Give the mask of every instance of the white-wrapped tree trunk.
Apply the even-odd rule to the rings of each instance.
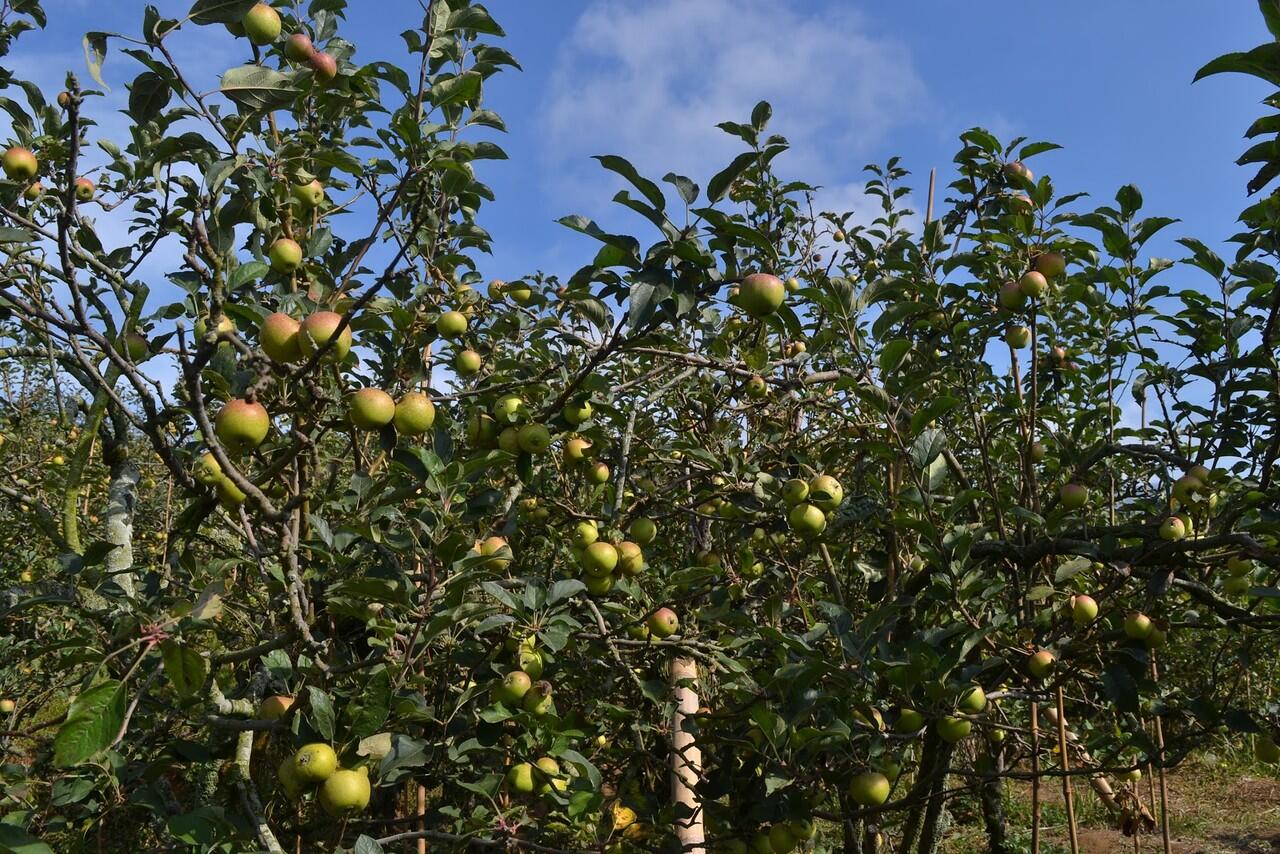
[[[670,668],[670,680],[675,707],[671,730],[672,802],[678,806],[677,834],[684,852],[691,854],[705,854],[704,814],[695,788],[702,775],[702,758],[693,733],[686,726],[686,720],[697,713],[699,702],[697,691],[698,669],[696,662],[686,658],[674,658]]]
[[[107,507],[105,515],[105,529],[107,542],[115,546],[107,556],[105,563],[107,571],[115,582],[131,597],[135,594],[135,580],[133,572],[133,520],[137,497],[137,489],[140,478],[139,470],[132,462],[125,460],[114,464],[111,468]]]

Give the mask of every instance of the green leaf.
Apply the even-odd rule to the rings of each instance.
[[[563,579],[555,582],[549,590],[546,603],[548,607],[552,606],[569,599],[586,589],[585,584],[577,579]]]
[[[109,679],[92,687],[78,695],[71,703],[67,715],[54,740],[54,764],[58,767],[69,767],[82,763],[109,747],[119,733],[125,714],[125,691],[123,683]]]
[[[1209,76],[1222,73],[1241,73],[1257,77],[1275,85],[1280,85],[1280,43],[1273,42],[1259,46],[1247,52],[1234,52],[1217,57],[1199,69],[1193,79],[1193,83]]]
[[[762,100],[754,106],[751,116],[751,123],[754,129],[758,132],[763,132],[772,116],[773,112],[770,102]]]
[[[681,197],[687,205],[691,205],[696,201],[699,191],[698,185],[688,178],[668,171],[662,180],[675,186]]]
[[[460,9],[450,14],[445,29],[449,31],[456,30],[470,30],[477,33],[501,37],[506,35],[504,31],[491,16],[484,6],[478,4]]]
[[[190,9],[187,15],[188,19],[199,25],[204,25],[218,23],[236,23],[241,21],[250,9],[254,7],[259,0],[197,0]]]
[[[128,114],[139,123],[146,123],[158,116],[168,103],[172,94],[172,89],[166,80],[154,72],[147,71],[140,74],[131,84],[128,107]]]
[[[21,828],[11,824],[0,823],[0,850],[8,854],[53,854],[52,849],[46,844],[28,834]]]
[[[379,844],[377,840],[366,835],[361,835],[356,841],[353,850],[353,854],[384,854],[384,848]]]
[[[914,443],[910,452],[911,460],[919,470],[923,470],[941,453],[946,444],[945,434],[937,429],[928,429],[921,433]]]
[[[913,432],[916,432],[953,409],[961,403],[960,399],[944,395],[930,400],[914,413],[911,424]]]
[[[1278,40],[1280,40],[1280,0],[1259,0],[1259,8],[1263,16],[1269,31]]]
[[[83,39],[84,51],[89,72],[94,81],[106,90],[110,90],[101,75],[101,70],[106,54],[108,34],[103,32],[88,32]]]
[[[447,78],[433,85],[430,90],[429,100],[437,107],[442,107],[461,102],[466,103],[475,101],[481,92],[482,82],[482,77],[478,72],[469,71],[462,74]]]
[[[377,732],[386,720],[390,709],[391,693],[391,678],[385,666],[378,666],[369,673],[362,686],[358,705],[352,716],[351,731],[356,738],[363,738]]]
[[[311,720],[316,729],[325,740],[332,742],[335,734],[335,713],[331,702],[327,694],[319,688],[314,686],[308,686]]]
[[[756,152],[746,152],[739,155],[723,170],[715,175],[708,184],[707,191],[708,200],[713,204],[723,199],[734,182],[749,168],[756,162],[757,156]]]
[[[35,237],[34,233],[23,228],[13,227],[0,227],[0,243],[26,243],[35,241]]]
[[[199,653],[172,640],[162,643],[161,649],[164,669],[179,696],[185,699],[195,696],[202,688],[208,673],[208,662]]]
[[[603,167],[620,175],[626,179],[641,192],[654,208],[660,212],[665,209],[665,198],[660,188],[653,182],[641,176],[630,162],[621,157],[613,155],[602,155],[594,157]]]
[[[913,343],[910,339],[898,338],[890,341],[885,344],[879,356],[879,366],[882,372],[891,373],[896,370],[913,347]]]
[[[224,95],[243,108],[250,111],[267,110],[282,107],[292,103],[299,92],[293,77],[272,69],[256,65],[244,65],[229,70],[223,74],[220,88]]]

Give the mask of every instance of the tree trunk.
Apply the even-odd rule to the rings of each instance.
[[[106,556],[105,565],[109,576],[132,598],[135,593],[135,578],[133,572],[133,519],[137,498],[137,489],[140,477],[138,468],[126,458],[114,463],[111,468],[105,524],[107,542],[115,546]]]
[[[922,743],[919,775],[906,797],[917,804],[912,806],[902,826],[902,834],[898,849],[898,854],[909,854],[914,848],[920,832],[920,827],[925,809],[924,804],[918,803],[930,789],[936,768],[939,749],[941,742],[933,728],[929,727],[926,731]]]
[[[1010,854],[1007,844],[1007,831],[1004,813],[1002,796],[1003,782],[999,775],[1003,772],[1003,752],[998,746],[992,746],[990,750],[991,769],[992,773],[983,780],[979,789],[979,797],[987,839],[988,853],[993,854]]]
[[[935,854],[940,843],[945,829],[944,822],[946,817],[944,797],[948,775],[948,768],[953,748],[952,744],[939,744],[937,751],[937,759],[935,764],[929,802],[924,817],[917,854]]]
[[[683,851],[689,854],[705,854],[704,814],[696,790],[702,771],[701,752],[695,741],[693,733],[685,728],[685,719],[697,713],[699,703],[696,687],[698,676],[697,663],[691,659],[674,658],[670,667],[670,683],[675,707],[671,731],[671,772],[672,800],[676,810],[676,831]]]

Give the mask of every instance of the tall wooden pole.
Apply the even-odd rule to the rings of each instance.
[[[1073,790],[1069,772],[1070,768],[1064,706],[1064,691],[1060,684],[1057,689],[1056,705],[1057,713],[1058,739],[1060,758],[1060,766],[1063,773],[1063,791],[1069,831],[1070,847],[1073,854],[1079,854],[1079,846],[1073,798]]]
[[[1169,825],[1167,784],[1165,770],[1165,749],[1161,716],[1157,712],[1154,716],[1154,731],[1159,763],[1157,770],[1159,779],[1161,831],[1164,854],[1170,854],[1171,850],[1170,831]],[[1150,664],[1153,682],[1158,682],[1158,668],[1154,649],[1150,654],[1151,659]]]
[[[706,854],[704,814],[695,788],[702,775],[702,756],[692,732],[686,728],[686,720],[697,713],[699,702],[697,691],[698,667],[694,660],[686,658],[673,658],[670,667],[670,684],[675,707],[671,730],[671,772],[672,802],[677,807],[676,830],[684,854]]]

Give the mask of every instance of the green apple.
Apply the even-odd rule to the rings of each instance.
[[[544,680],[535,683],[524,696],[521,707],[524,711],[532,715],[540,717],[551,714],[553,707],[552,693],[553,687],[550,682]]]
[[[609,543],[601,541],[596,541],[583,548],[581,561],[583,568],[590,576],[606,576],[611,574],[618,565],[618,553],[615,547]]]
[[[530,794],[534,792],[536,787],[535,774],[535,765],[525,762],[517,764],[510,768],[506,776],[505,781],[507,788],[519,794]]]
[[[571,537],[572,545],[577,549],[582,550],[595,543],[599,538],[598,524],[593,520],[582,520],[575,524]]]
[[[38,161],[33,152],[26,148],[18,146],[8,148],[0,159],[0,164],[6,176],[12,180],[19,181],[28,181],[34,178],[38,172]]]
[[[1088,487],[1080,483],[1070,482],[1061,487],[1059,495],[1060,502],[1066,510],[1077,510],[1082,508],[1087,504],[1089,497]]]
[[[608,481],[610,476],[610,469],[604,462],[599,462],[587,468],[585,472],[585,478],[588,483],[595,485],[602,485]]]
[[[1077,595],[1070,598],[1070,605],[1073,621],[1080,626],[1085,626],[1093,622],[1097,617],[1099,610],[1097,602],[1091,597],[1087,595]]]
[[[875,771],[867,771],[854,776],[851,780],[849,786],[849,795],[859,806],[870,807],[881,806],[887,801],[891,791],[891,784],[885,775]]]
[[[766,380],[761,375],[754,375],[748,379],[745,385],[744,390],[746,396],[751,399],[758,400],[765,398],[768,392],[768,386]]]
[[[1028,664],[1028,669],[1032,676],[1042,680],[1048,677],[1054,669],[1056,664],[1056,659],[1052,652],[1048,650],[1041,649],[1029,657]]]
[[[969,735],[972,728],[972,722],[966,719],[953,716],[944,716],[936,722],[935,727],[938,736],[947,743],[956,743]]]
[[[785,297],[786,291],[785,286],[779,278],[770,274],[754,273],[744,278],[740,284],[737,304],[751,316],[761,318],[771,314],[779,308]]]
[[[827,523],[826,518],[821,509],[812,504],[802,503],[792,508],[788,515],[788,521],[793,531],[803,538],[814,538],[818,536],[825,530]]]
[[[280,35],[282,28],[282,24],[280,16],[276,10],[266,3],[258,3],[247,12],[241,22],[245,33],[253,44],[261,46],[274,42]]]
[[[324,187],[319,180],[314,179],[309,182],[296,184],[291,189],[291,196],[305,209],[313,209],[318,207],[324,202]]]
[[[1064,274],[1066,267],[1066,260],[1062,253],[1054,251],[1048,251],[1037,255],[1034,261],[1034,270],[1047,279],[1053,279]]]
[[[809,493],[809,484],[801,478],[793,478],[786,481],[782,490],[782,495],[784,502],[787,506],[795,506],[802,503],[807,500]]]
[[[796,848],[797,841],[788,823],[776,823],[769,828],[768,835],[771,847],[775,854],[788,854]]]
[[[808,483],[808,500],[824,512],[834,512],[843,501],[843,490],[841,484],[833,477],[823,474],[815,477]]]
[[[323,782],[317,793],[317,800],[326,813],[332,816],[347,816],[364,810],[368,805],[371,795],[371,786],[367,767],[356,770],[343,769],[336,771]]]
[[[507,673],[503,680],[495,685],[491,692],[495,700],[513,708],[519,707],[532,685],[532,680],[529,674],[520,669]]]
[[[627,576],[635,576],[641,573],[644,567],[644,558],[642,549],[636,542],[624,541],[617,546],[618,561],[617,568],[620,573]]]
[[[311,743],[302,747],[293,756],[293,770],[297,778],[305,783],[319,783],[329,778],[337,769],[338,762],[336,753],[331,746],[325,743]]]
[[[1133,611],[1126,616],[1123,626],[1126,636],[1135,640],[1144,640],[1150,633],[1153,626],[1150,618],[1141,612]]]
[[[393,398],[383,390],[375,388],[361,388],[348,398],[348,419],[353,426],[362,430],[377,430],[391,423],[396,413],[396,404]]]
[[[962,692],[957,703],[957,710],[972,715],[980,714],[986,708],[987,700],[983,687],[975,685]]]
[[[270,427],[270,418],[265,408],[259,403],[237,398],[227,402],[217,415],[214,426],[217,437],[231,453],[240,454],[257,447],[265,439]]]
[[[1023,326],[1014,326],[1007,329],[1005,335],[1005,340],[1008,345],[1016,349],[1021,349],[1026,347],[1030,344],[1032,335],[1030,328]]]
[[[1273,738],[1267,736],[1259,735],[1254,739],[1254,754],[1257,760],[1269,764],[1274,764],[1280,761],[1280,747]]]
[[[395,406],[394,421],[397,434],[409,436],[420,436],[431,430],[435,419],[435,406],[428,395],[419,391],[411,391],[403,394]]]
[[[551,434],[544,425],[535,423],[525,425],[518,430],[517,440],[520,450],[529,454],[541,454],[548,450],[552,442]]]
[[[453,364],[454,369],[457,374],[464,377],[471,376],[479,372],[483,365],[483,360],[479,353],[470,349],[460,351],[455,357]]]
[[[450,340],[459,338],[467,331],[468,321],[465,315],[455,310],[449,310],[441,314],[437,320],[436,327],[438,334],[442,337]]]
[[[271,268],[278,273],[287,274],[294,272],[301,266],[303,258],[302,248],[294,239],[283,237],[274,241],[268,248],[268,256]]]
[[[1187,536],[1187,531],[1183,519],[1178,516],[1169,516],[1162,523],[1159,528],[1159,536],[1163,539],[1169,541],[1178,541],[1183,539]]]
[[[895,731],[901,734],[915,733],[920,731],[925,726],[925,719],[923,714],[916,710],[908,707],[904,707],[899,710],[898,716],[894,726]]]
[[[590,419],[593,414],[593,409],[589,401],[584,399],[580,401],[572,401],[566,404],[562,409],[562,415],[567,422],[575,427]]]
[[[653,542],[657,535],[657,526],[651,519],[644,517],[637,517],[631,521],[628,532],[634,541],[641,546],[648,545]]]
[[[505,569],[512,561],[511,550],[506,539],[500,536],[490,536],[479,543],[477,547],[479,554],[487,558],[486,564],[489,568],[497,570]]]

